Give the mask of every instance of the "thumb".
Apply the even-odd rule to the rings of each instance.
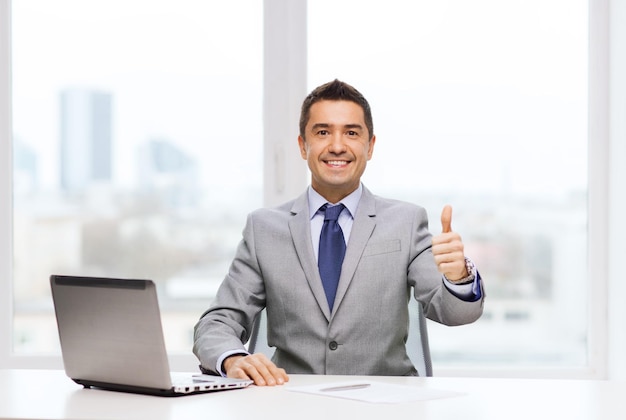
[[[446,205],[443,209],[441,215],[442,233],[447,233],[451,232],[451,227],[452,209],[450,205]]]

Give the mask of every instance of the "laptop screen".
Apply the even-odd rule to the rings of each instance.
[[[157,295],[154,283],[149,280],[137,280],[63,276],[52,275],[51,284],[65,370],[68,376],[73,379],[156,388],[169,388],[171,384],[168,359],[164,341]]]

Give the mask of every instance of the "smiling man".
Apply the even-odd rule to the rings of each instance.
[[[302,158],[306,160],[311,172],[311,184],[300,197],[273,209],[260,209],[250,214],[234,259],[213,303],[196,324],[194,350],[204,372],[232,377],[253,379],[256,385],[274,385],[286,383],[289,373],[360,375],[418,375],[407,353],[405,343],[408,332],[408,302],[411,290],[428,318],[446,325],[459,325],[474,322],[482,313],[484,294],[482,281],[474,265],[465,255],[460,235],[451,230],[451,208],[446,205],[441,214],[442,233],[434,236],[428,231],[428,221],[425,209],[414,204],[379,197],[370,192],[360,181],[367,164],[372,157],[376,140],[370,107],[367,101],[354,87],[335,79],[315,89],[306,97],[302,105],[298,143]],[[276,349],[271,361],[262,354],[249,354],[244,345],[250,335],[255,317],[264,307],[267,311],[268,343]]]

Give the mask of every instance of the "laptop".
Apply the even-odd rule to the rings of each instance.
[[[171,374],[164,339],[155,283],[149,280],[121,279],[52,275],[50,281],[65,372],[75,382],[85,387],[164,396],[176,396],[243,388],[249,386],[253,381],[227,378],[200,374]]]

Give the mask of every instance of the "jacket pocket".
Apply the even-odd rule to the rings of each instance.
[[[371,243],[366,246],[363,256],[369,256],[381,254],[397,252],[401,250],[401,241],[398,239],[386,241]]]

